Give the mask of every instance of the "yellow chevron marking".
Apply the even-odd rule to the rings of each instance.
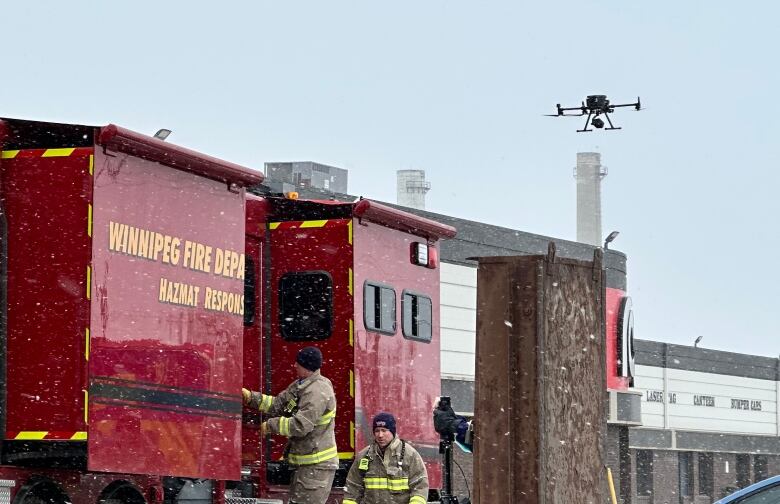
[[[350,393],[350,397],[354,398],[355,390],[354,378],[354,374],[353,370],[349,370],[349,381]]]
[[[87,327],[85,331],[86,336],[85,351],[85,360],[89,361],[90,345],[90,329]]]
[[[94,169],[94,155],[90,155],[89,158],[89,174],[92,175],[93,175]]]
[[[5,150],[7,151],[2,151],[2,153],[0,157],[3,159],[11,159],[17,156],[17,154],[21,151],[17,150]]]
[[[269,224],[269,228],[272,230],[274,230],[278,228],[281,223],[279,222],[273,222]]]
[[[349,319],[349,342],[350,346],[354,346],[354,323],[352,319]]]
[[[48,433],[48,431],[22,431],[16,435],[15,439],[20,440],[42,440]]]
[[[355,426],[353,421],[350,421],[350,447],[354,449],[355,443]]]
[[[92,204],[88,204],[88,221],[87,228],[88,236],[92,238],[93,218],[93,209]]]
[[[352,219],[350,219],[347,225],[348,229],[348,244],[352,246],[353,240],[353,223]]]
[[[73,440],[87,440],[87,432],[84,431],[80,431],[73,434],[70,439]]]
[[[325,226],[327,224],[328,220],[314,220],[310,221],[304,221],[300,224],[299,228],[317,228]]]
[[[351,297],[353,294],[353,272],[352,268],[349,268],[348,275],[349,275],[348,282],[348,292]]]
[[[75,150],[75,148],[56,148],[52,149],[46,149],[43,153],[41,157],[45,158],[48,157],[66,157],[71,155]]]
[[[88,300],[91,299],[91,266],[87,266],[87,274],[86,297]]]
[[[350,459],[354,458],[354,452],[339,452],[338,454],[338,458],[341,459]]]

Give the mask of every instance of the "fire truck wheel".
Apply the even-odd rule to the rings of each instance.
[[[103,492],[97,504],[145,504],[145,500],[141,492],[129,482],[121,481],[116,481],[107,487]]]
[[[13,504],[63,504],[70,503],[70,499],[64,491],[55,483],[48,479],[40,477],[35,477],[26,483],[20,490],[14,498]]]

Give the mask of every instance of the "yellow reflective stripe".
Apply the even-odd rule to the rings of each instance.
[[[349,370],[349,389],[350,397],[354,398],[355,394],[355,383],[354,374],[353,370]]]
[[[353,500],[344,498],[346,499],[344,499],[342,500],[342,504],[357,504],[357,502]]]
[[[55,148],[51,149],[46,149],[43,153],[41,157],[66,157],[71,155],[75,150],[75,148]]]
[[[4,159],[11,159],[16,157],[20,151],[18,150],[4,150],[6,151],[2,151],[1,158]]]
[[[87,299],[91,299],[91,266],[87,266],[87,270],[86,289],[86,297]]]
[[[354,449],[355,445],[355,425],[353,421],[350,421],[350,447]]]
[[[336,412],[335,408],[333,411],[327,412],[323,415],[320,418],[317,424],[318,425],[326,425],[330,423],[333,418],[335,418]]]
[[[304,221],[300,224],[299,228],[316,228],[325,226],[327,224],[328,220],[313,220],[309,221]]]
[[[366,490],[371,489],[384,490],[388,489],[388,482],[386,478],[364,478],[364,485]]]
[[[92,175],[93,175],[94,169],[94,155],[90,155],[89,158],[89,174]]]
[[[22,431],[17,434],[14,439],[19,440],[43,440],[48,433],[48,431]]]
[[[349,318],[349,342],[350,346],[354,346],[354,324],[353,319]]]
[[[280,435],[287,436],[289,436],[289,424],[290,418],[286,417],[281,417],[279,423],[279,431]]]
[[[73,440],[87,440],[87,432],[81,431],[73,434],[70,439]]]
[[[409,489],[408,482],[408,478],[364,478],[364,484],[366,489],[381,490],[393,490],[397,491]]]
[[[90,345],[90,330],[87,326],[87,328],[85,328],[85,360],[89,361]]]
[[[410,504],[426,504],[426,499],[420,496],[416,495],[410,498],[409,503]]]
[[[87,232],[89,237],[92,237],[93,217],[93,208],[91,204],[88,204],[88,215]]]
[[[84,421],[86,425],[88,422],[88,406],[89,402],[88,397],[88,390],[84,389],[83,388],[84,398]]]
[[[353,223],[351,218],[347,225],[348,227],[348,244],[352,246],[353,240]]]
[[[273,222],[269,224],[269,228],[272,230],[274,230],[278,228],[281,223],[279,222]]]
[[[259,409],[260,411],[267,412],[270,408],[272,404],[273,398],[273,396],[262,394],[261,395],[261,400],[259,404]]]
[[[349,268],[348,275],[349,275],[348,280],[348,292],[351,297],[353,294],[353,272],[352,268]]]
[[[388,478],[388,486],[390,490],[409,490],[408,482],[408,478],[400,478],[396,479]]]
[[[341,459],[346,460],[350,460],[354,458],[354,452],[338,452],[338,458]]]
[[[337,446],[332,447],[320,452],[305,455],[291,454],[288,455],[288,459],[291,464],[300,465],[308,465],[323,462],[329,460],[338,456]]]

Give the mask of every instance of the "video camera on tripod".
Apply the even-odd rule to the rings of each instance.
[[[441,454],[443,471],[442,479],[441,504],[469,504],[471,499],[465,498],[463,502],[459,503],[458,497],[453,494],[452,486],[453,444],[456,439],[470,449],[472,429],[471,423],[464,418],[456,415],[451,406],[451,399],[447,396],[441,396],[433,412],[434,428],[440,436],[439,453]]]

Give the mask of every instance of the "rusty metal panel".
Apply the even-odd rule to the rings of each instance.
[[[529,503],[533,504],[600,503],[605,501],[606,388],[604,314],[604,282],[600,253],[591,261],[556,260],[553,246],[548,256],[480,258],[478,271],[477,336],[475,414],[477,422],[474,477],[476,503]]]

